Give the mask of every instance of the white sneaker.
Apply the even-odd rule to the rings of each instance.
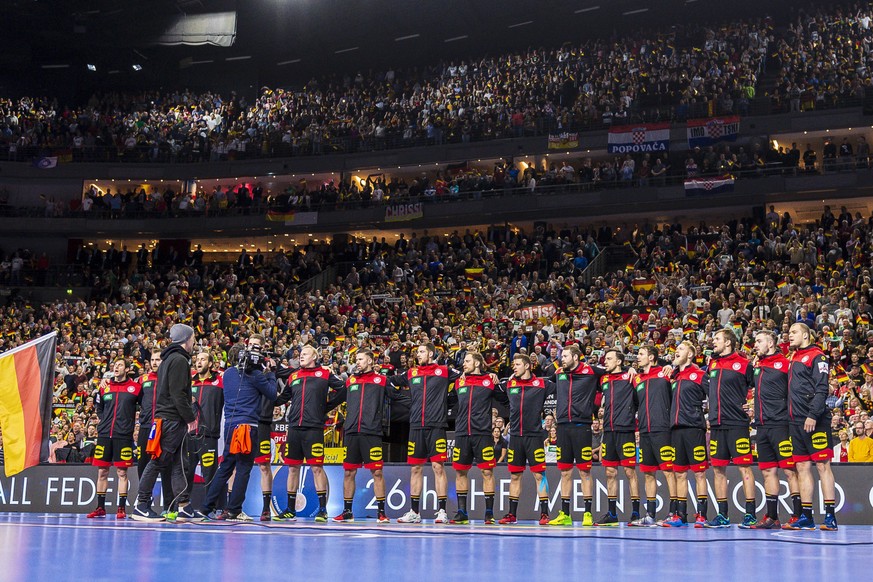
[[[253,522],[253,518],[241,511],[240,513],[234,516],[228,516],[226,520],[227,521],[241,523],[246,523]]]
[[[449,521],[446,510],[440,508],[434,521],[435,524],[448,524]]]
[[[421,515],[411,510],[410,510],[401,517],[397,519],[397,523],[421,523]]]

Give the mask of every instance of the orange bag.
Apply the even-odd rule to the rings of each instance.
[[[153,423],[150,432],[146,448],[146,452],[153,458],[157,458],[161,456],[162,450],[160,443],[162,430],[162,418],[156,418]]]
[[[235,428],[232,434],[230,446],[230,454],[240,454],[247,455],[251,453],[252,447],[250,429],[248,425],[243,424]]]

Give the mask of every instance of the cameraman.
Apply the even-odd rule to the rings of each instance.
[[[246,349],[240,352],[238,365],[225,371],[223,378],[224,385],[225,447],[221,464],[207,492],[201,511],[196,512],[195,519],[219,519],[237,522],[251,522],[252,518],[246,515],[242,510],[249,479],[257,452],[253,444],[257,444],[257,429],[261,396],[274,401],[277,396],[277,380],[272,370],[274,363],[260,354],[265,341],[261,334],[253,334],[248,340]],[[235,469],[234,487],[226,505],[226,510],[216,517],[210,515],[216,507],[219,497]]]

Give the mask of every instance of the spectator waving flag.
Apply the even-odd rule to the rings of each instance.
[[[608,138],[608,152],[612,154],[617,153],[621,154],[630,153],[665,152],[669,150],[670,134],[670,123],[650,123],[648,124],[632,125],[610,128]]]
[[[51,419],[56,341],[56,331],[22,345],[0,355],[0,427],[2,431],[5,453],[5,474],[9,477],[48,459],[48,433]]]

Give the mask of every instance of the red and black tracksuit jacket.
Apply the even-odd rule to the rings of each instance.
[[[455,393],[458,399],[455,426],[455,435],[490,435],[492,430],[492,407],[496,401],[506,404],[507,398],[505,393],[501,391],[489,375],[463,375],[456,383]]]
[[[671,383],[661,367],[653,367],[646,373],[639,373],[634,380],[635,395],[638,412],[639,429],[641,433],[649,433],[670,431],[671,423],[670,415],[671,409]]]
[[[213,439],[219,439],[221,431],[221,420],[224,402],[223,378],[221,374],[214,372],[204,380],[198,375],[192,378],[192,394],[195,405],[195,415],[205,437]]]
[[[603,407],[604,411],[603,422],[603,430],[610,432],[631,432],[635,430],[636,424],[636,410],[635,391],[630,372],[620,372],[622,373],[607,374],[602,377],[601,384],[601,390],[603,394]]]
[[[326,413],[342,402],[345,398],[345,382],[326,368],[320,367],[300,368],[291,373],[288,378],[286,388],[275,403],[277,405],[290,402],[286,418],[290,427],[303,428],[316,428],[320,429],[324,427]]]
[[[706,421],[703,410],[703,403],[707,395],[702,385],[705,372],[694,364],[688,366],[683,370],[677,370],[674,374],[672,386],[673,390],[670,413],[671,428],[683,427],[706,429]]]
[[[569,423],[576,424],[591,424],[597,412],[596,398],[600,384],[600,380],[607,372],[601,367],[592,367],[581,362],[576,369],[568,372],[562,370],[557,372],[554,378],[557,402],[556,411],[556,423],[561,424]]]
[[[122,382],[110,381],[107,387],[99,391],[95,403],[97,412],[100,418],[97,428],[99,437],[110,438],[120,438],[132,440],[136,419],[136,410],[141,398],[142,387],[136,380],[128,379]]]
[[[389,381],[396,386],[409,388],[410,400],[409,417],[410,427],[414,429],[435,428],[447,428],[448,396],[451,383],[460,378],[460,372],[444,365],[430,364],[413,368],[403,374],[391,376]]]
[[[344,434],[357,434],[381,436],[383,431],[383,416],[386,398],[393,398],[400,392],[389,385],[388,377],[374,372],[351,376],[346,382],[346,396],[347,408],[344,429]]]
[[[140,407],[140,413],[139,422],[141,427],[150,427],[154,419],[157,392],[157,374],[154,372],[150,372],[141,376],[138,380],[142,387]]]
[[[753,368],[748,359],[736,352],[721,357],[713,356],[708,371],[704,378],[704,387],[707,391],[709,407],[709,421],[711,427],[729,426],[744,427],[749,427],[749,416],[743,408],[747,402],[748,390],[754,385]]]
[[[755,379],[755,423],[757,427],[782,426],[787,426],[789,421],[788,406],[788,381],[790,366],[790,361],[779,352],[760,359],[754,371]]]
[[[788,416],[791,424],[803,424],[807,418],[815,419],[819,425],[830,422],[830,411],[825,404],[829,390],[828,380],[829,376],[829,366],[825,355],[815,344],[791,353],[788,383]]]
[[[505,381],[501,387],[507,394],[509,402],[510,414],[510,436],[535,436],[541,438],[543,433],[542,422],[542,416],[545,399],[550,395],[555,395],[555,382],[533,376],[525,380],[513,377]]]

